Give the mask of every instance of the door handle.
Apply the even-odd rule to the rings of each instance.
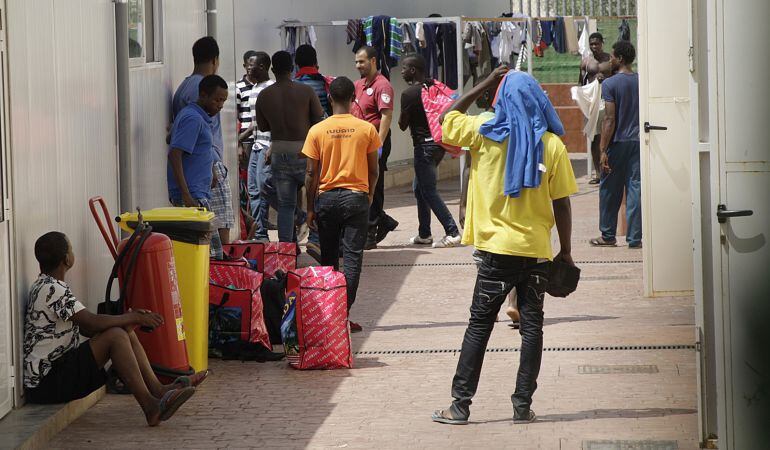
[[[717,213],[716,213],[719,223],[726,223],[727,218],[734,217],[744,217],[753,215],[753,210],[728,210],[725,204],[719,204],[717,208]]]
[[[645,133],[649,133],[652,130],[667,130],[667,126],[660,126],[652,125],[651,126],[649,122],[644,122],[644,129]]]

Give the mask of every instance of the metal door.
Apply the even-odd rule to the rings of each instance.
[[[712,165],[712,186],[717,187],[709,216],[713,232],[715,320],[714,330],[715,340],[718,438],[719,448],[740,449],[767,448],[770,431],[767,420],[770,415],[770,322],[770,188],[770,147],[766,134],[770,112],[770,85],[767,81],[770,65],[767,55],[766,25],[770,14],[770,2],[762,0],[713,0],[709,2],[710,76],[709,104]]]

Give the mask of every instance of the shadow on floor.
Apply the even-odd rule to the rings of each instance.
[[[692,409],[668,408],[642,408],[640,409],[596,409],[563,414],[553,414],[538,416],[534,424],[541,423],[572,422],[584,420],[607,419],[619,419],[634,418],[638,419],[663,417],[670,416],[696,414],[698,410]],[[480,424],[510,422],[513,418],[504,418],[485,421],[476,421],[470,423],[472,424]]]

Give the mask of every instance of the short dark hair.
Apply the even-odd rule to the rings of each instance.
[[[359,54],[357,53],[365,52],[367,56],[367,59],[369,59],[377,57],[377,52],[373,47],[369,46],[363,46],[355,53]]]
[[[598,39],[599,41],[603,43],[604,41],[603,36],[601,33],[597,32],[592,32],[589,37],[589,41],[594,39]]]
[[[293,64],[292,57],[290,53],[286,51],[279,51],[274,53],[271,60],[273,68],[273,72],[277,74],[282,74],[291,72],[293,68]]]
[[[61,263],[65,261],[69,250],[69,243],[65,234],[57,231],[53,231],[45,234],[38,238],[35,244],[34,249],[35,256],[39,264],[41,272],[46,273],[56,269]]]
[[[250,58],[253,57],[257,56],[257,52],[253,50],[249,50],[245,52],[243,56],[243,62],[246,63],[247,63]]]
[[[295,57],[295,61],[296,65],[300,68],[305,67],[312,67],[317,65],[318,63],[316,50],[310,45],[304,44],[297,47]]]
[[[424,73],[426,68],[426,63],[425,59],[422,55],[418,54],[410,54],[403,59],[403,64],[406,64],[408,60],[410,65],[416,69],[420,73]]]
[[[329,92],[333,101],[340,102],[351,101],[355,93],[355,87],[353,82],[348,77],[341,76],[334,79],[329,86]]]
[[[200,81],[199,86],[199,94],[211,95],[215,93],[217,88],[222,88],[226,90],[229,88],[226,81],[218,75],[213,74],[205,77]]]
[[[220,52],[216,40],[210,36],[206,36],[197,40],[192,47],[193,58],[195,64],[202,64],[210,62],[219,57]]]
[[[267,53],[262,51],[258,51],[257,53],[256,51],[257,64],[265,67],[265,70],[269,70],[271,65],[271,61],[270,57]]]
[[[631,64],[635,60],[636,54],[635,48],[631,42],[622,40],[617,42],[613,46],[613,51],[616,57],[622,58],[624,64]]]

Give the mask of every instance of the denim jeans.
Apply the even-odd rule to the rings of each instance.
[[[270,177],[271,169],[270,165],[265,164],[264,157],[267,147],[258,142],[254,146],[250,154],[248,170],[247,186],[249,197],[251,213],[257,224],[255,239],[268,239],[268,217],[269,203],[266,197],[263,193],[263,187],[266,180]]]
[[[370,207],[369,220],[369,227],[377,227],[382,217],[386,214],[384,210],[384,172],[387,171],[387,162],[391,149],[391,134],[389,132],[383,144],[383,148],[382,153],[379,157],[378,161],[379,171],[379,176],[376,184],[374,188],[373,200]]]
[[[629,245],[636,245],[642,242],[642,221],[640,175],[640,141],[629,141],[627,142],[617,142],[610,145],[607,151],[611,172],[602,174],[600,185],[600,230],[605,241],[615,241],[616,237],[618,212],[622,202],[624,187],[626,192],[626,212],[628,228],[626,235],[626,239]]]
[[[441,147],[435,144],[422,144],[414,147],[414,165],[415,177],[413,183],[413,190],[417,203],[419,230],[419,237],[426,238],[431,236],[431,211],[435,214],[448,236],[457,236],[459,233],[457,225],[445,203],[437,191],[437,168],[445,152]]]
[[[500,309],[510,291],[515,288],[518,294],[517,298],[520,315],[520,332],[521,338],[520,359],[514,394],[511,398],[515,412],[525,416],[531,405],[541,364],[543,343],[543,303],[547,282],[548,262],[538,263],[535,258],[496,254],[480,251],[481,258],[470,311],[470,319],[463,341],[460,355],[452,385],[452,395],[454,399],[451,409],[454,417],[469,417],[472,398],[476,392],[487,345]]]
[[[322,266],[331,266],[339,271],[339,261],[340,241],[342,245],[344,272],[347,285],[347,299],[349,311],[355,300],[360,277],[363,255],[363,250],[367,235],[369,211],[368,194],[346,189],[333,189],[319,195],[316,206],[318,231],[320,240]]]
[[[297,192],[304,184],[306,168],[306,159],[298,157],[292,154],[280,154],[271,156],[272,176],[273,184],[277,193],[278,205],[278,236],[280,242],[294,242],[295,238],[295,211],[297,207]]]

